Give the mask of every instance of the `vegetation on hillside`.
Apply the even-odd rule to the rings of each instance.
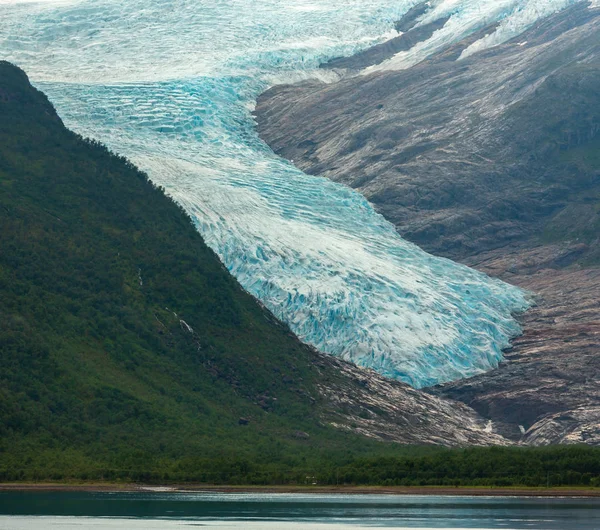
[[[597,89],[600,78],[600,65],[596,63],[584,63],[564,68],[548,77],[532,96],[515,105],[509,112],[511,121],[510,134],[518,138],[519,154],[532,165],[531,176],[545,181],[547,194],[563,198],[564,202],[544,223],[540,230],[542,243],[568,241],[582,243],[589,247],[580,260],[582,265],[598,265],[600,260],[600,94]],[[538,131],[535,135],[530,135],[531,130]]]
[[[182,481],[250,484],[315,482],[330,484],[574,485],[597,485],[600,475],[600,449],[585,447],[534,449],[478,448],[451,451],[432,447],[404,447],[376,442],[324,426],[314,385],[318,374],[312,362],[317,354],[303,345],[237,284],[202,240],[185,213],[128,161],[66,129],[43,94],[32,88],[23,72],[7,63],[0,63],[0,380],[0,481],[63,480],[94,480],[163,482]]]

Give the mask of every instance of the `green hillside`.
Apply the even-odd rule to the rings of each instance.
[[[317,378],[334,383],[345,377],[323,362],[321,356],[304,345],[242,289],[203,242],[187,215],[128,161],[67,130],[44,95],[31,87],[24,72],[6,62],[0,62],[0,481],[135,480],[149,482],[188,481],[224,483],[304,483],[308,475],[323,483],[434,485],[521,485],[600,484],[600,448],[570,447],[537,449],[489,448],[448,450],[430,447],[411,447],[377,442],[325,426],[323,404],[316,389]]]
[[[8,63],[0,63],[0,419],[0,470],[6,478],[87,476],[138,475],[142,477],[167,469],[180,478],[197,477],[199,471],[245,468],[250,461],[268,464],[269,469],[314,466],[317,458],[333,446],[373,447],[360,439],[320,426],[318,397],[313,387],[313,353],[242,290],[203,241],[184,212],[127,160],[110,153],[104,146],[67,131],[44,95],[31,87],[24,73]]]

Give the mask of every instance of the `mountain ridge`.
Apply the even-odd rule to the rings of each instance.
[[[465,49],[495,29],[493,25],[436,52],[417,65],[401,70],[379,71],[367,74],[352,69],[353,58],[346,59],[341,81],[324,85],[315,81],[272,87],[259,98],[256,113],[259,134],[274,150],[306,172],[318,174],[349,185],[364,194],[387,219],[394,223],[402,236],[430,252],[456,260],[537,293],[537,306],[523,316],[524,335],[514,340],[498,370],[433,389],[435,393],[464,401],[490,420],[496,431],[522,443],[600,442],[595,412],[598,399],[598,315],[595,302],[598,298],[597,266],[599,253],[597,215],[600,194],[597,135],[599,123],[597,92],[600,10],[587,2],[581,2],[539,21],[516,38],[456,61]],[[357,57],[357,68],[365,66]]]

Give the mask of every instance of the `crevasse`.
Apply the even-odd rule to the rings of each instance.
[[[496,366],[510,340],[521,331],[512,315],[528,306],[526,295],[518,289],[447,260],[436,258],[403,240],[360,194],[323,178],[306,175],[275,155],[260,141],[254,130],[251,112],[256,96],[269,85],[315,75],[319,62],[341,54],[347,55],[393,35],[393,25],[416,1],[366,0],[325,1],[243,0],[60,0],[48,2],[3,4],[0,10],[0,47],[3,57],[25,68],[35,84],[48,94],[69,127],[96,138],[133,160],[188,210],[204,238],[242,285],[291,327],[300,338],[320,349],[420,387],[473,375]],[[497,2],[449,0],[435,4],[442,14],[451,7],[457,15],[479,4],[481,21],[511,17],[516,5],[531,6],[537,2]],[[449,32],[447,41],[459,37]]]

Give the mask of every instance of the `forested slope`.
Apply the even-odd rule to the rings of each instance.
[[[66,129],[45,96],[31,86],[22,70],[0,61],[0,418],[0,481],[63,480],[139,480],[148,482],[193,481],[224,483],[298,483],[313,475],[319,483],[402,484],[546,484],[550,472],[553,484],[596,484],[599,471],[597,449],[581,447],[519,450],[515,448],[440,449],[437,445],[484,445],[509,443],[486,429],[486,422],[464,404],[432,396],[308,349],[242,289],[203,242],[185,213],[130,163]]]
[[[293,455],[298,466],[314,444],[326,449],[331,438],[346,438],[318,421],[312,361],[318,355],[304,346],[239,286],[196,232],[187,215],[127,161],[67,130],[44,95],[30,86],[24,73],[7,63],[0,63],[0,370],[1,464],[8,472],[24,468],[45,477],[50,471],[57,477],[99,468],[144,471],[164,468],[161,462],[186,461],[180,474],[206,469],[208,458],[245,461],[246,457],[282,466],[283,455]]]
[[[66,129],[45,95],[33,88],[22,70],[0,61],[0,380],[0,479],[67,478],[235,481],[288,480],[362,455],[407,454],[414,450],[380,441],[450,445],[506,443],[501,437],[485,431],[485,422],[465,405],[434,397],[320,353],[302,344],[290,331],[241,288],[201,238],[186,213],[128,161]]]

